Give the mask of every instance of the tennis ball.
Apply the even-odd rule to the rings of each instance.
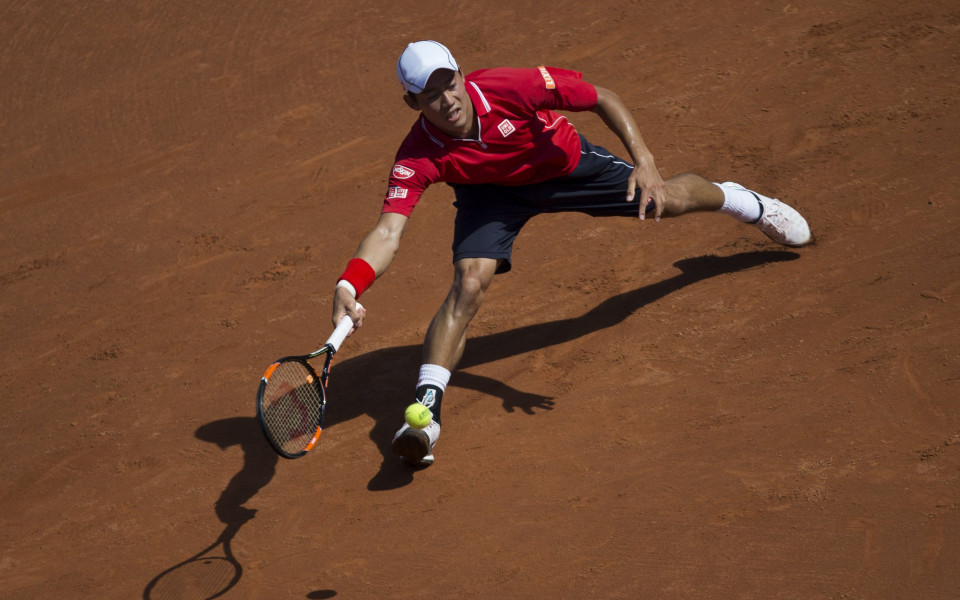
[[[405,421],[412,427],[418,429],[422,429],[428,426],[432,418],[432,414],[428,407],[416,402],[407,407],[405,411]]]

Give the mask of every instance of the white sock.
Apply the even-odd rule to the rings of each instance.
[[[432,364],[421,365],[417,387],[418,388],[422,385],[432,385],[437,387],[442,392],[445,388],[451,376],[451,372],[441,366]]]
[[[756,195],[752,192],[735,183],[729,182],[722,184],[715,183],[722,191],[725,199],[723,206],[717,211],[722,213],[727,214],[744,223],[755,223],[762,215],[760,203]]]

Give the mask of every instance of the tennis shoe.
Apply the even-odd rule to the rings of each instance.
[[[774,241],[785,246],[798,247],[807,245],[811,239],[810,229],[806,221],[800,213],[782,201],[775,199],[768,199],[760,202],[763,207],[763,214],[757,225],[759,229]]]
[[[393,452],[399,455],[404,462],[415,467],[427,467],[434,463],[433,450],[440,433],[440,425],[432,420],[424,429],[416,429],[405,423],[395,434],[392,444]]]
[[[799,247],[807,245],[811,240],[811,234],[808,224],[802,215],[796,210],[780,200],[763,196],[751,191],[736,183],[726,181],[722,186],[731,189],[746,191],[756,197],[761,207],[761,216],[754,224],[773,241],[786,246]]]

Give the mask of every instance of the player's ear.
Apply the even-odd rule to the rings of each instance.
[[[412,92],[407,92],[403,97],[405,102],[410,108],[418,111],[420,110],[417,98]]]

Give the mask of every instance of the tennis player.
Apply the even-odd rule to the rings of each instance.
[[[454,187],[456,213],[453,247],[454,278],[449,293],[430,324],[424,343],[415,400],[430,408],[434,418],[424,430],[403,425],[394,436],[392,448],[408,464],[420,467],[434,463],[433,451],[441,430],[441,404],[448,381],[464,350],[468,325],[478,310],[494,275],[510,271],[512,243],[527,220],[541,213],[576,211],[595,216],[626,216],[659,219],[712,210],[753,225],[779,245],[802,247],[812,240],[808,224],[798,212],[786,204],[730,182],[716,184],[689,172],[663,180],[630,112],[613,91],[585,82],[579,72],[553,67],[483,69],[464,75],[449,49],[434,40],[409,43],[396,64],[405,104],[420,113],[396,154],[378,222],[364,238],[336,284],[333,306],[333,324],[347,313],[361,326],[364,311],[356,309],[356,301],[392,263],[411,212],[429,185],[443,181]],[[593,111],[619,137],[631,159],[625,160],[583,138],[559,111]]]

